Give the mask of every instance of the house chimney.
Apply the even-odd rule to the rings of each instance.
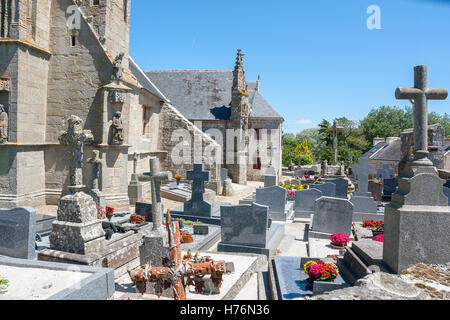
[[[375,139],[374,137],[373,144],[375,146],[380,143],[385,142],[387,141],[383,138],[380,138],[378,135]]]

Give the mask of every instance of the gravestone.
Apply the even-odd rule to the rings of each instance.
[[[343,178],[337,178],[339,179],[330,180],[328,181],[335,184],[336,186],[336,194],[335,196],[339,198],[348,199],[348,180],[347,180]]]
[[[383,184],[381,183],[377,183],[373,181],[369,181],[368,188],[368,190],[371,194],[375,201],[382,201],[383,189]]]
[[[99,184],[98,179],[99,181],[100,171],[102,166],[102,162],[99,155],[99,151],[97,150],[93,150],[93,156],[87,160],[88,163],[92,165],[92,186],[91,190],[89,190],[88,194],[93,198],[97,206],[102,208],[105,209],[106,207],[106,202],[105,197],[102,192],[99,188]]]
[[[90,196],[82,192],[79,192],[73,195],[68,195],[60,199],[58,207],[57,220],[53,222],[52,229],[50,236],[50,249],[71,253],[86,255],[99,250],[105,245],[105,233],[102,227],[102,221],[97,219],[97,213],[96,204]]]
[[[353,205],[350,201],[341,198],[321,197],[315,201],[315,210],[310,233],[309,232],[310,237],[317,238],[328,239],[332,234],[341,233],[351,236],[352,232],[353,210]]]
[[[293,202],[287,202],[287,191],[283,188],[279,186],[273,186],[266,188],[261,188],[256,190],[256,203],[270,207],[269,208],[270,216],[273,221],[286,221],[292,219],[293,213]]]
[[[310,219],[312,214],[314,213],[315,207],[315,201],[322,196],[323,193],[317,189],[310,189],[306,190],[295,191],[295,218]]]
[[[442,186],[445,182],[439,176],[438,172],[428,157],[428,100],[445,100],[448,96],[448,91],[444,89],[433,89],[427,87],[427,66],[422,65],[414,67],[414,88],[397,88],[395,95],[397,99],[414,100],[414,158],[408,162],[398,179],[398,189],[392,196],[392,202],[386,206],[383,254],[383,262],[395,273],[399,274],[408,267],[419,263],[436,264],[447,264],[450,260],[450,243],[449,239],[450,217],[450,209],[447,198],[444,194]]]
[[[221,182],[223,186],[225,181],[225,180],[229,179],[228,174],[228,169],[226,168],[222,168],[220,169],[221,177]]]
[[[444,184],[444,187],[450,188],[450,180],[446,180],[448,181]]]
[[[146,222],[153,222],[152,209],[153,206],[152,203],[142,202],[136,202],[135,211],[136,214],[143,216],[146,218]],[[164,212],[164,207],[162,204],[162,212]]]
[[[351,199],[351,201],[354,207],[353,221],[358,222],[371,219],[378,220],[383,220],[383,215],[378,213],[378,207],[371,194],[368,190],[368,180],[370,175],[375,173],[375,168],[369,164],[369,160],[366,156],[359,159],[358,165],[354,165],[354,171],[358,179],[358,190]]]
[[[391,179],[387,179],[383,180],[383,201],[391,201],[392,194],[397,190],[398,184],[397,179],[395,178]]]
[[[144,265],[150,261],[152,267],[163,267],[162,263],[161,258],[169,257],[169,251],[168,243],[165,243],[163,237],[148,236],[144,236],[142,245],[139,247],[140,257],[140,265]]]
[[[322,195],[326,197],[335,197],[336,195],[336,185],[335,183],[327,182],[324,184],[313,184],[309,185],[310,189],[316,189],[322,192]]]
[[[204,200],[204,193],[205,191],[204,182],[210,180],[210,172],[204,170],[204,164],[194,164],[194,170],[187,172],[187,180],[193,180],[192,197],[189,201],[184,203],[183,207],[177,208],[171,211],[172,218],[181,218],[194,221],[198,220],[204,223],[209,224],[220,225],[220,205],[228,205],[228,203],[211,202]]]
[[[395,169],[391,168],[392,167],[388,164],[383,164],[383,166],[382,168],[377,170],[377,176],[382,178],[383,180],[386,179],[390,179],[394,178],[395,174]]]
[[[450,188],[444,187],[444,194],[447,196],[448,200],[448,204],[450,207]]]
[[[269,166],[266,170],[264,176],[264,186],[265,188],[273,186],[277,186],[279,181],[278,176],[278,175],[275,168],[273,166]]]
[[[137,173],[138,156],[137,153],[134,153],[133,160],[133,174],[132,174],[130,183],[128,186],[128,193],[131,205],[135,205],[136,203],[137,202],[143,200],[143,188],[142,184],[139,180],[139,177]]]
[[[14,258],[33,260],[36,259],[35,243],[36,235],[36,214],[33,208],[26,207],[7,210],[9,209],[0,209],[0,256],[2,255]]]
[[[221,206],[221,241],[218,245],[218,252],[239,252],[263,254],[271,256],[283,238],[284,232],[284,224],[269,224],[269,207],[254,203],[251,205],[227,206]]]

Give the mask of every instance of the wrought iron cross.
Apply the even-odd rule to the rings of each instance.
[[[437,89],[427,88],[427,65],[422,65],[414,67],[414,88],[397,88],[395,93],[396,99],[409,100],[414,104],[414,152],[415,158],[412,162],[417,166],[433,166],[432,162],[428,158],[428,100],[445,100],[448,96],[448,90],[441,88]]]

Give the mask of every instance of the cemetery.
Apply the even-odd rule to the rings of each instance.
[[[429,124],[429,106],[449,101],[447,88],[429,88],[428,65],[403,66],[412,72],[413,86],[379,94],[413,104],[410,126],[393,131],[364,136],[368,126],[357,127],[347,118],[324,119],[308,137],[283,132],[284,118],[260,95],[260,81],[246,81],[244,67],[244,53],[238,48],[234,70],[143,71],[129,55],[130,2],[101,2],[101,11],[88,1],[60,1],[53,9],[44,6],[34,13],[39,24],[22,12],[25,1],[18,0],[21,6],[9,8],[3,0],[0,5],[2,16],[0,39],[0,166],[0,300],[140,300],[148,301],[171,300],[298,301],[321,300],[450,300],[450,132],[443,116],[440,123]],[[22,82],[19,72],[36,79],[47,70],[48,96],[35,98],[45,101],[45,112],[33,124],[22,120],[40,116],[21,97],[23,90],[35,92],[38,84]],[[34,74],[16,65],[21,64],[3,56],[2,46],[12,45],[14,35],[18,43],[44,55]],[[64,19],[67,7],[73,4],[81,20],[82,34],[74,33],[69,47],[58,30],[67,28]],[[50,16],[55,25],[47,32],[32,33]],[[68,55],[89,74],[85,77],[65,61]],[[15,68],[21,69],[12,76],[1,72]],[[17,29],[20,24],[28,32],[26,38]],[[67,85],[59,97],[52,91]],[[16,22],[7,13],[16,10]]]

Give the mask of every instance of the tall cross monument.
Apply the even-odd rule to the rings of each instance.
[[[397,99],[404,100],[409,100],[413,102],[414,107],[413,111],[414,117],[414,155],[415,157],[413,161],[414,166],[433,166],[432,162],[428,158],[428,100],[445,100],[448,96],[448,89],[438,89],[428,88],[427,81],[427,66],[421,65],[414,67],[414,88],[397,88],[395,95]]]
[[[338,163],[338,133],[339,131],[343,131],[345,129],[341,126],[339,126],[337,120],[334,120],[333,126],[328,128],[330,129],[328,130],[332,130],[333,134],[333,151],[334,155],[333,160],[333,165],[337,165]]]
[[[428,100],[443,100],[447,98],[449,92],[445,89],[432,89],[427,87],[427,67],[422,65],[414,68],[415,83],[414,88],[398,88],[395,94],[397,99],[405,99],[414,100],[414,159],[409,162],[404,170],[398,178],[398,189],[392,196],[392,202],[385,207],[385,227],[383,251],[383,261],[394,273],[400,273],[411,265],[420,263],[435,264],[444,264],[450,262],[450,244],[448,231],[450,227],[450,208],[448,204],[448,199],[445,195],[443,189],[444,180],[440,179],[437,170],[428,158]]]
[[[93,142],[94,140],[93,136],[90,130],[83,130],[82,121],[79,117],[72,115],[68,119],[68,129],[60,134],[59,138],[59,142],[64,145],[68,145],[72,156],[69,173],[70,177],[70,183],[69,190],[73,193],[79,192],[84,188],[82,171],[83,165],[84,145]]]

